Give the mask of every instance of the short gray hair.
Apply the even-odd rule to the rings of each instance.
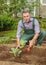
[[[22,14],[25,13],[30,13],[29,9],[24,9],[22,12]]]

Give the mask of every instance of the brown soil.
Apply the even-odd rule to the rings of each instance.
[[[2,63],[1,65],[3,65],[3,63],[4,63],[4,65],[11,65],[12,64],[15,65],[16,63],[22,65],[21,63],[24,63],[26,65],[27,64],[27,65],[46,65],[46,43],[41,46],[34,46],[31,50],[30,52],[26,52],[25,49],[27,46],[22,49],[23,51],[20,56],[14,57],[14,55],[10,53],[9,53],[11,47],[15,47],[15,43],[12,43],[12,44],[0,44],[0,63]],[[7,64],[8,62],[9,64]],[[13,61],[11,62],[11,61]],[[2,63],[2,62],[4,62]],[[6,63],[6,64],[5,63]]]

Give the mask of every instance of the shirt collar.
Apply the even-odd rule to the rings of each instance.
[[[30,18],[30,22],[28,23],[32,22],[32,19],[34,18]],[[24,19],[23,18],[23,23],[26,23]]]

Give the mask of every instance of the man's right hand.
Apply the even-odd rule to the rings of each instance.
[[[20,48],[20,44],[19,43],[16,47],[16,48]]]
[[[20,48],[20,40],[21,39],[17,38],[17,44],[16,48]]]

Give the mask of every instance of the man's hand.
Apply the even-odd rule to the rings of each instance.
[[[29,41],[29,45],[26,49],[27,52],[30,52],[31,48],[34,44],[34,42],[35,41],[31,40]]]
[[[29,43],[29,48],[31,48],[35,43],[35,41],[34,40],[30,40]]]
[[[16,48],[20,48],[20,44],[17,44]]]
[[[39,36],[39,33],[36,33],[33,38],[33,39],[29,41],[29,47],[31,48],[35,43]]]

